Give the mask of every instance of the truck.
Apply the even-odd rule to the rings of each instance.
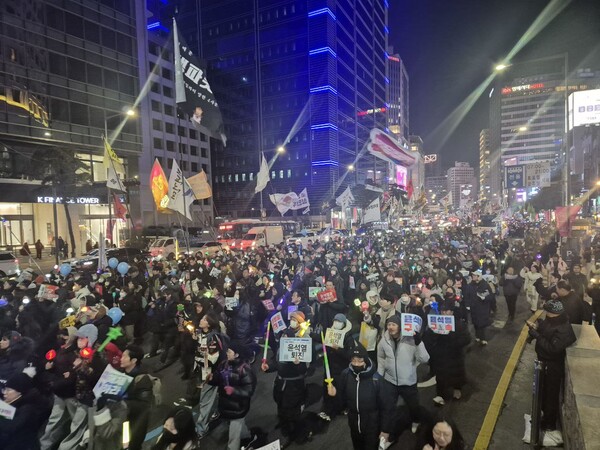
[[[251,228],[248,232],[236,246],[236,248],[241,250],[252,249],[262,246],[276,245],[284,242],[283,226],[260,226]]]

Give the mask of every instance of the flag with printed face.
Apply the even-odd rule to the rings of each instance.
[[[212,195],[212,190],[210,185],[208,182],[206,173],[202,169],[201,172],[187,179],[188,183],[192,188],[195,198],[199,200],[210,198]]]
[[[261,192],[267,185],[270,179],[269,176],[269,168],[268,163],[265,158],[263,153],[261,156],[261,162],[260,169],[257,175],[257,184],[255,190],[255,194]]]
[[[150,187],[158,212],[165,213],[171,213],[167,207],[168,201],[168,184],[167,179],[158,159],[156,159],[151,170],[150,179]]]
[[[221,136],[225,146],[227,140],[222,132],[223,125],[221,113],[213,91],[207,79],[206,70],[187,45],[179,35],[175,19],[173,19],[174,50],[176,103],[181,110],[189,116],[192,123],[196,126],[202,125]]]

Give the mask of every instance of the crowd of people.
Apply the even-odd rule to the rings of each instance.
[[[416,449],[465,449],[465,442],[452,419],[421,404],[416,367],[426,364],[437,388],[433,408],[461,400],[466,379],[465,348],[470,345],[487,346],[500,286],[504,289],[509,321],[515,318],[515,305],[523,284],[531,311],[539,307],[579,324],[590,313],[582,297],[589,294],[596,308],[600,300],[600,266],[582,260],[567,268],[551,244],[520,250],[497,238],[473,235],[467,227],[428,232],[375,232],[361,237],[324,239],[303,247],[279,245],[245,251],[184,255],[174,260],[136,258],[124,273],[110,266],[93,273],[56,269],[50,278],[27,271],[14,280],[4,280],[0,300],[0,387],[11,416],[0,417],[0,449],[72,450],[92,445],[94,449],[141,448],[149,427],[152,407],[161,404],[161,370],[180,361],[187,393],[167,412],[162,432],[152,449],[199,449],[215,418],[228,423],[228,450],[257,447],[259,430],[247,428],[246,421],[259,378],[270,372],[275,373],[273,396],[282,446],[306,442],[317,429],[306,425],[306,378],[324,372],[319,421],[323,426],[346,413],[354,449],[387,449],[407,430],[415,434]],[[124,384],[102,391],[98,386],[107,373],[123,374]],[[540,345],[550,325],[531,324],[532,333]],[[551,406],[544,425],[550,430],[557,429]],[[599,275],[589,286],[581,267],[590,276]],[[159,360],[150,372],[146,361]],[[469,326],[474,328],[474,345]]]

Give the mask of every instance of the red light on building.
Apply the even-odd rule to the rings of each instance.
[[[392,56],[388,56],[388,59],[396,62],[400,62],[400,58]]]
[[[369,109],[365,111],[361,111],[357,112],[357,116],[360,117],[377,113],[384,112],[388,109],[385,107],[379,107],[381,108]]]

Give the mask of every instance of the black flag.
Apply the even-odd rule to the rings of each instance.
[[[207,79],[205,66],[195,57],[190,49],[179,35],[175,19],[173,19],[174,41],[175,78],[176,104],[189,117],[193,124],[197,126],[201,124],[220,136],[225,144],[226,140],[223,130],[222,116],[216,99]]]

